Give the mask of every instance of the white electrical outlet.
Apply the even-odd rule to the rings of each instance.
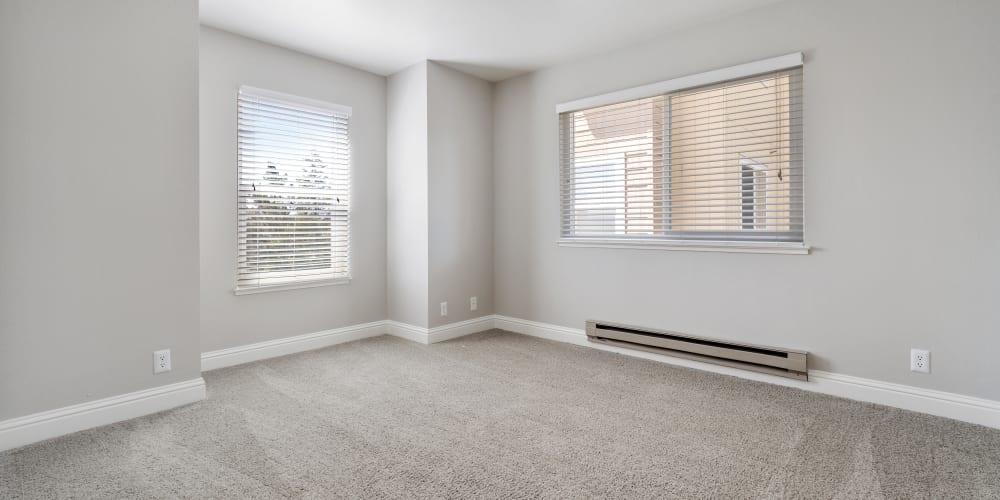
[[[162,350],[154,351],[153,355],[154,367],[154,373],[161,373],[171,371],[171,363],[170,350],[168,349]]]
[[[912,372],[930,373],[930,351],[918,349],[911,349],[910,364],[910,368]]]
[[[474,297],[470,297],[470,310],[475,312],[478,308],[478,300],[476,296],[472,296]]]
[[[447,302],[441,302],[440,305],[440,315],[443,316],[447,316],[448,314],[448,307]]]

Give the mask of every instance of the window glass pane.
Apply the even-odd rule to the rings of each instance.
[[[561,116],[562,209],[562,229],[564,237],[622,237],[675,239],[802,241],[801,68],[710,86],[566,113]]]

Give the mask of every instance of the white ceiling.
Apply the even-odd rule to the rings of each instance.
[[[437,60],[483,78],[495,81],[557,63],[633,45],[665,33],[775,2],[778,0],[200,0],[200,18],[204,24],[367,70],[382,75],[388,75],[424,59]]]

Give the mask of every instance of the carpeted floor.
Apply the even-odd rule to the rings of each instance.
[[[827,498],[1000,498],[1000,431],[957,422],[492,330],[427,347],[385,336],[207,373],[208,399],[188,407],[76,434],[0,454],[0,498]]]

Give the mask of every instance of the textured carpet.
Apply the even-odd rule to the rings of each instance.
[[[426,347],[393,337],[380,337],[207,373],[208,399],[193,405],[60,438],[0,454],[0,498],[835,498],[1000,498],[1000,431],[978,426],[496,331],[491,331]]]

